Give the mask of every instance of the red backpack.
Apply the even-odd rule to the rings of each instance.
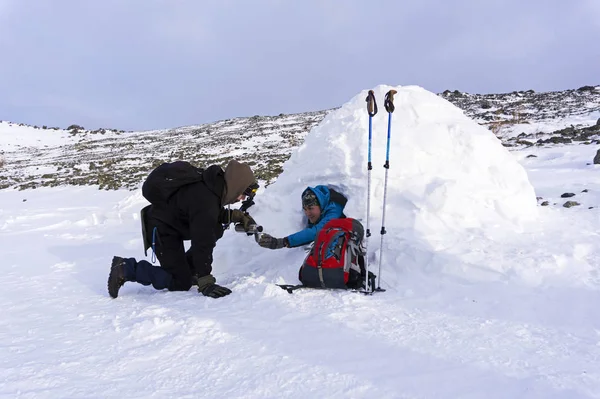
[[[350,218],[340,218],[329,220],[318,233],[312,248],[299,271],[299,278],[303,287],[322,288],[360,289],[364,287],[365,276],[364,249],[362,242],[364,235],[364,227],[358,220]],[[369,282],[373,285],[375,276],[369,272]]]

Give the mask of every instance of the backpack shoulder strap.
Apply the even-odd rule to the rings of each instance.
[[[347,199],[344,195],[331,188],[329,188],[330,196],[330,201],[340,204],[344,208],[348,200]]]

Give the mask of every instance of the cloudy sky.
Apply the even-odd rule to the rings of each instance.
[[[600,84],[600,0],[301,0],[0,0],[0,120],[64,127],[75,122],[89,128],[103,127],[136,130],[173,127],[210,122],[240,116],[273,115],[325,109],[340,106],[361,90],[379,85],[418,85],[434,92],[457,89],[474,93],[509,92],[515,90],[551,91]]]

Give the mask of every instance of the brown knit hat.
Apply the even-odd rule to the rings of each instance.
[[[241,194],[250,186],[256,182],[252,171],[249,165],[239,162],[235,160],[231,160],[224,171],[225,185],[222,200],[222,206],[234,203]]]

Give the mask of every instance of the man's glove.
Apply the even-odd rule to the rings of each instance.
[[[260,246],[265,248],[274,249],[279,249],[285,247],[289,247],[289,243],[287,238],[275,238],[268,234],[264,233],[257,237],[257,241]]]
[[[205,296],[207,296],[213,298],[219,298],[231,294],[232,291],[226,287],[221,286],[217,284],[212,284],[207,286],[202,290],[198,290]]]
[[[216,284],[216,280],[213,276],[209,274],[209,275],[199,278],[197,283],[198,285],[198,292],[206,296],[214,298],[219,298],[231,294],[231,290],[225,287]]]
[[[252,217],[248,214],[240,210],[237,209],[235,210],[230,211],[230,222],[243,225],[244,227],[244,231],[248,232],[249,229],[251,225],[256,225],[256,223]]]

